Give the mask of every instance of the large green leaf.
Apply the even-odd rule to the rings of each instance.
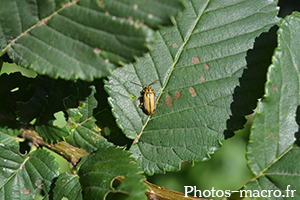
[[[83,188],[84,194],[86,199],[104,199],[110,193],[123,193],[127,195],[126,199],[146,199],[145,191],[146,191],[147,186],[141,181],[145,180],[145,176],[141,174],[141,171],[139,166],[135,159],[131,158],[129,152],[113,147],[108,148],[99,148],[97,152],[88,156],[85,162],[81,166],[79,172],[80,181]],[[120,185],[116,187],[113,182],[121,181]]]
[[[171,24],[169,17],[175,14],[184,7],[176,0],[162,1],[148,0],[131,1],[125,0],[104,0],[98,1],[82,0],[78,1],[64,0],[56,0],[52,1],[44,0],[21,1],[15,0],[0,0],[0,46],[2,50],[2,55],[7,52],[13,61],[25,67],[30,68],[40,74],[46,74],[53,78],[76,79],[90,80],[108,75],[112,69],[125,62],[134,61],[135,56],[141,56],[148,51],[149,43],[155,39],[154,30],[148,27],[156,28],[160,25],[164,25]]]
[[[244,187],[249,190],[279,190],[287,198],[287,186],[290,185],[290,190],[295,190],[294,195],[295,199],[300,198],[299,183],[300,180],[299,159],[300,152],[299,145],[294,141],[299,140],[299,126],[300,122],[299,117],[299,102],[300,52],[299,48],[300,44],[300,14],[297,11],[290,16],[283,19],[278,31],[278,46],[274,53],[273,60],[268,72],[265,92],[265,96],[258,105],[258,109],[254,119],[251,131],[250,141],[248,145],[248,153],[247,157],[249,161],[248,165],[255,177]],[[260,198],[263,199],[277,199],[274,195],[270,198]],[[292,196],[290,191],[289,196]]]
[[[245,83],[238,83],[247,65],[253,68],[254,63],[245,59],[248,50],[252,48],[256,37],[268,30],[280,20],[276,17],[278,10],[275,0],[255,0],[251,1],[235,0],[186,0],[187,8],[180,17],[173,19],[176,26],[165,28],[159,31],[159,38],[150,53],[133,65],[127,65],[122,69],[115,70],[112,75],[106,83],[106,89],[110,96],[109,100],[118,124],[128,138],[136,139],[131,149],[146,174],[161,173],[165,171],[178,170],[182,161],[199,161],[209,159],[211,154],[221,147],[220,141],[224,138],[224,133],[233,131],[242,127],[245,120],[243,115],[251,113],[256,101],[263,82],[260,79],[259,84],[253,84],[238,93],[249,92],[249,96],[237,98],[233,101],[233,96],[237,87]],[[152,87],[156,87],[156,92],[159,104],[156,112],[151,116],[146,116],[138,106],[139,102],[134,101],[132,97],[138,97],[142,89],[139,79],[148,84],[160,78]],[[248,84],[255,82],[257,77],[242,77],[249,80]],[[173,98],[178,91],[182,91],[179,99]]]
[[[0,145],[0,199],[12,199],[16,200],[21,199],[26,199],[30,200],[34,199],[35,193],[38,191],[43,190],[47,197],[50,190],[50,186],[53,180],[58,174],[58,164],[55,162],[54,157],[50,156],[48,151],[42,150],[38,150],[33,152],[28,155],[24,155],[20,154],[18,150],[18,146],[12,146],[8,145],[4,146]]]

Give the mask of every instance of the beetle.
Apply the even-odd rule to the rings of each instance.
[[[140,100],[140,104],[139,106],[143,111],[145,114],[150,115],[154,114],[156,107],[158,103],[155,98],[155,97],[159,97],[155,94],[154,90],[157,88],[152,89],[150,85],[154,84],[156,81],[161,80],[160,79],[156,80],[147,86],[142,89],[141,96],[137,99]],[[143,82],[143,81],[139,80],[145,85],[148,85]]]

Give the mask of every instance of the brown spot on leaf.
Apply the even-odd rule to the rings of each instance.
[[[171,46],[175,49],[176,49],[180,46],[179,45],[175,43]]]
[[[100,49],[97,47],[94,48],[94,53],[99,54],[101,53],[101,49]]]
[[[204,66],[206,70],[209,70],[210,68],[206,63]]]
[[[269,132],[268,137],[273,139],[274,137],[272,133],[270,133]]]
[[[181,90],[179,90],[175,93],[174,98],[175,99],[179,99],[181,96]]]
[[[168,105],[169,107],[173,107],[171,96],[168,94],[166,96],[167,101],[163,101],[163,103]]]
[[[197,94],[194,88],[192,87],[190,87],[189,89],[189,93],[190,92],[192,97],[196,97],[197,95]]]
[[[205,77],[203,76],[200,77],[201,82],[205,82]]]
[[[278,88],[273,84],[272,85],[272,89],[274,92],[278,92]]]
[[[196,56],[192,58],[193,65],[194,64],[198,64],[200,62],[199,57]]]

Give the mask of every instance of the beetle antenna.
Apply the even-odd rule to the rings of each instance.
[[[160,80],[161,79],[158,79],[156,80],[150,84],[149,85],[149,86]]]
[[[140,87],[142,86],[134,82],[130,81],[132,83]]]
[[[137,79],[144,84],[146,87],[147,84],[142,81],[143,80]]]

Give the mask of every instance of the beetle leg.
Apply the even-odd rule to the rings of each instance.
[[[142,97],[142,94],[141,96],[135,101],[139,101]]]

